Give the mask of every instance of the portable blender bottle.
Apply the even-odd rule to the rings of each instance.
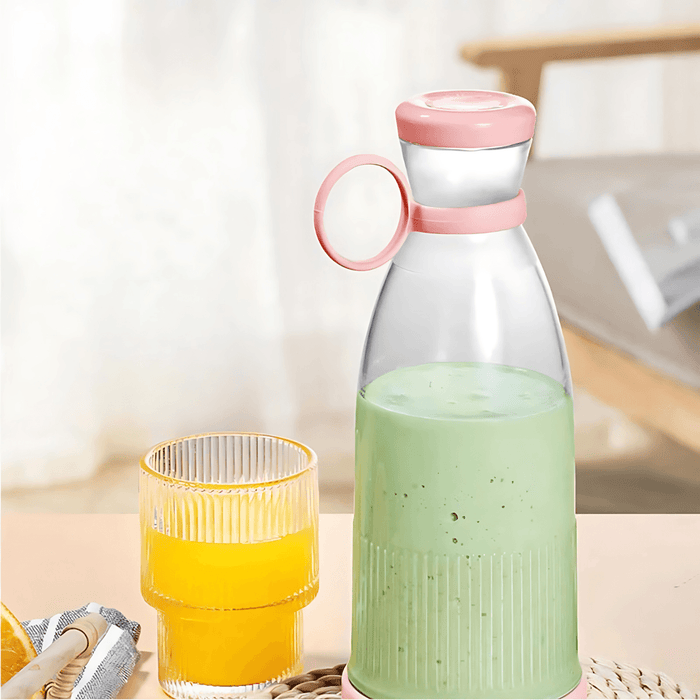
[[[523,226],[526,212],[521,182],[535,126],[535,109],[526,99],[504,93],[481,91],[445,91],[425,94],[400,104],[395,114],[411,191],[393,163],[376,156],[355,156],[338,165],[322,184],[315,206],[315,227],[321,245],[333,260],[352,270],[368,270],[392,260],[369,326],[361,367],[356,408],[356,477],[354,531],[352,652],[344,682],[344,697],[405,698],[536,698],[587,697],[577,654],[576,548],[572,387],[566,350],[549,286]],[[380,165],[392,174],[399,188],[403,208],[398,227],[389,245],[375,257],[357,263],[334,251],[324,229],[323,212],[330,189],[342,174],[361,164]]]

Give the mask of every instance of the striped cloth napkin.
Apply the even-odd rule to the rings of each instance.
[[[90,659],[76,681],[71,698],[110,699],[115,697],[128,680],[140,656],[136,647],[141,631],[140,625],[128,619],[118,610],[104,607],[96,603],[90,603],[80,608],[60,613],[49,618],[29,620],[22,623],[38,654],[45,651],[60,635],[64,628],[79,618],[91,613],[97,613],[103,616],[109,624],[107,631],[94,649]]]

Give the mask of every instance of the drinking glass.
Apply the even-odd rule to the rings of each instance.
[[[157,610],[159,682],[166,693],[176,698],[233,697],[302,672],[302,612],[318,592],[318,505],[317,460],[314,451],[295,441],[269,435],[230,432],[198,435],[164,442],[151,449],[140,462],[141,588],[145,601]]]

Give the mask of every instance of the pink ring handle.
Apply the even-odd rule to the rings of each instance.
[[[409,232],[409,225],[411,218],[411,201],[408,186],[401,171],[388,159],[374,155],[365,154],[351,157],[344,160],[333,169],[324,180],[317,195],[314,207],[314,225],[317,237],[321,246],[331,259],[344,268],[357,271],[368,271],[379,267],[390,260],[399,250]],[[339,254],[332,246],[326,233],[323,219],[326,203],[331,190],[335,184],[344,174],[361,165],[375,165],[383,168],[391,174],[398,185],[402,204],[400,219],[393,237],[384,249],[379,253],[371,258],[360,261],[352,261]]]

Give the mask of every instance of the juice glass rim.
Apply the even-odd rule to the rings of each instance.
[[[197,489],[214,490],[231,490],[236,489],[245,490],[276,485],[298,478],[306,472],[311,471],[317,467],[318,459],[316,453],[308,446],[295,440],[271,434],[245,431],[216,431],[190,435],[162,441],[149,449],[139,460],[141,469],[149,475],[173,484],[184,485]],[[155,453],[164,447],[186,441],[206,437],[261,437],[276,440],[296,446],[307,456],[308,460],[304,468],[290,475],[277,479],[242,483],[224,482],[208,483],[179,478],[159,473],[149,463]]]

